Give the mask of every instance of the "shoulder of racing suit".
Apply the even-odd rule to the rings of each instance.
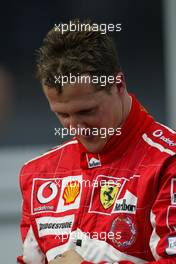
[[[148,149],[146,154],[145,160],[149,160],[151,165],[153,160],[153,164],[161,163],[166,159],[176,154],[176,131],[164,125],[157,122],[153,122],[151,126],[142,134],[142,138],[144,142],[148,145]]]
[[[76,154],[78,152],[77,149],[78,142],[76,139],[72,139],[58,146],[52,148],[48,151],[43,154],[32,159],[25,163],[21,170],[22,175],[23,174],[38,173],[38,171],[45,171],[46,169],[52,173],[53,173],[59,162],[59,160],[62,156],[62,155],[66,156],[66,154],[71,152]],[[64,168],[64,164],[63,163],[61,167]],[[70,158],[69,162],[69,164],[71,160]]]

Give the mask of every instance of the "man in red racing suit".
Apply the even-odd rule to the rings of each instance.
[[[84,264],[88,263],[139,264],[147,263],[154,264],[176,264],[176,136],[176,132],[171,129],[156,122],[146,111],[133,95],[128,94],[123,76],[111,39],[106,35],[89,30],[82,32],[69,30],[63,34],[53,28],[47,35],[41,48],[38,63],[38,72],[42,87],[51,108],[65,128],[76,128],[76,137],[62,145],[25,164],[21,171],[20,178],[20,183],[23,200],[21,231],[23,242],[23,255],[17,258],[19,263],[32,264]],[[93,76],[109,77],[109,83],[103,87],[99,77],[99,84],[89,83],[73,82],[73,78],[67,83],[60,85],[60,77],[64,76],[64,81],[70,77],[69,72],[85,74],[86,80],[93,80]],[[98,133],[109,130],[106,136]],[[84,129],[82,134],[78,133],[78,128]]]
[[[74,139],[27,163],[22,169],[20,177],[20,183],[23,196],[23,213],[21,225],[21,231],[24,245],[23,262],[19,259],[19,263],[47,263],[58,255],[74,247],[84,260],[82,263],[112,263],[129,264],[156,263],[171,264],[176,263],[176,162],[175,158],[176,148],[176,132],[154,121],[134,97],[132,96],[132,108],[124,125],[120,136],[113,135],[102,154],[91,154],[87,152],[78,140]],[[81,239],[81,245],[75,246],[75,239]]]

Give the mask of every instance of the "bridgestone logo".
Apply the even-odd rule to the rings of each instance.
[[[122,204],[118,204],[118,202],[115,207],[115,211],[127,211],[134,212],[136,208],[136,206],[135,205],[127,204],[126,203],[126,199],[123,199],[123,200]]]
[[[39,231],[46,229],[60,229],[71,228],[72,224],[72,222],[66,222],[64,223],[53,223],[39,224],[40,228],[39,226]]]

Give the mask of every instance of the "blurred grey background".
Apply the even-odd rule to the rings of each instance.
[[[21,253],[21,243],[19,229],[21,198],[18,183],[19,170],[26,161],[46,151],[52,146],[60,144],[62,140],[54,135],[54,128],[59,126],[57,119],[50,111],[39,84],[34,75],[35,67],[35,50],[39,48],[42,40],[46,33],[56,24],[63,22],[67,23],[69,19],[78,18],[82,19],[89,18],[98,23],[122,23],[122,32],[113,34],[118,51],[122,67],[125,74],[129,92],[134,93],[152,115],[160,122],[176,127],[176,76],[175,72],[176,66],[176,37],[175,26],[176,0],[156,0],[126,0],[122,1],[118,0],[93,0],[85,1],[81,0],[71,1],[32,1],[1,2],[0,17],[0,115],[0,167],[1,171],[0,198],[0,262],[8,264],[16,263],[16,256]]]

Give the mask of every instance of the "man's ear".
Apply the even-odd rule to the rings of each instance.
[[[118,72],[116,75],[116,79],[115,82],[116,80],[116,85],[118,89],[118,92],[121,94],[123,94],[126,89],[126,85],[125,78],[123,72]]]

